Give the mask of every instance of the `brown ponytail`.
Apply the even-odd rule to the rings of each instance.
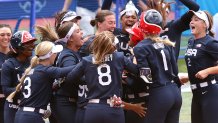
[[[209,29],[208,27],[209,35],[213,37],[215,36],[215,34],[212,30],[213,24],[213,17],[212,16],[209,12],[204,10],[204,11],[208,18],[209,24]]]

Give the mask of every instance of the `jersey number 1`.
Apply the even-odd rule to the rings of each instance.
[[[167,63],[166,56],[163,50],[161,50],[161,54],[163,59],[164,68],[166,72],[168,69]]]

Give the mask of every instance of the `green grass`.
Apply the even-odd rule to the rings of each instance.
[[[182,105],[180,113],[180,123],[191,123],[191,104],[192,96],[192,92],[183,92],[182,95]],[[187,72],[187,68],[185,62],[185,60],[183,59],[179,59],[178,62],[178,66],[179,72]],[[182,38],[181,47],[186,47],[187,43],[187,42],[190,37],[187,37],[183,36]],[[185,54],[185,50],[181,50],[180,53],[180,55],[184,55]]]
[[[182,107],[180,113],[180,123],[191,123],[191,107],[192,93],[190,92],[183,92],[182,95],[182,99],[183,99],[182,103]]]

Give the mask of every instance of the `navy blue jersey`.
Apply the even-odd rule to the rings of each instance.
[[[93,35],[85,42],[84,43],[80,48],[78,52],[79,52],[80,56],[82,57],[89,56],[87,55],[91,54],[90,48],[89,50],[91,44],[95,37],[95,35]]]
[[[201,70],[211,67],[216,66],[216,62],[218,61],[218,41],[215,40],[215,39],[208,35],[205,36],[205,37],[198,39],[196,39],[196,40],[192,38],[188,41],[188,46],[185,55],[185,59],[187,66],[189,77],[190,82],[193,84],[199,83],[207,81],[211,81],[211,80],[215,79],[215,75],[210,75],[204,79],[199,79],[195,77],[195,74]]]
[[[25,62],[20,62],[15,58],[10,58],[4,62],[2,66],[1,77],[1,84],[3,89],[3,93],[7,96],[6,97],[14,91],[15,91],[15,88],[23,74],[25,70],[30,64],[29,65],[29,60],[28,60]],[[17,96],[15,96],[14,100],[17,98],[19,98],[17,93]]]
[[[83,58],[83,60],[77,65],[75,69],[68,74],[67,79],[68,80],[72,80],[70,81],[76,80],[82,76],[85,75],[85,80],[87,84],[88,89],[87,99],[107,99],[113,96],[114,94],[120,97],[121,95],[121,85],[122,73],[124,69],[126,69],[131,72],[133,73],[137,73],[137,69],[135,65],[128,59],[123,55],[123,53],[116,52],[112,54],[108,54],[105,58],[105,63],[100,65],[93,64],[93,55],[88,56]]]
[[[0,73],[1,75],[2,66],[2,65],[5,61],[7,59],[7,55],[1,52],[0,53]],[[1,76],[0,77],[0,94],[2,94],[3,93],[1,83]]]
[[[166,85],[167,82],[172,82],[170,81],[174,80],[177,75],[175,75],[175,72],[178,71],[178,70],[175,58],[174,53],[173,47],[167,46],[162,43],[156,43],[149,39],[145,39],[137,44],[134,48],[133,50],[136,58],[137,59],[137,63],[139,68],[150,68],[151,70],[151,72],[153,84],[151,84],[151,87],[155,87],[162,86]]]
[[[130,56],[131,55],[130,48],[128,44],[129,40],[130,42],[129,34],[127,33],[123,33],[121,29],[117,28],[115,28],[114,33],[114,35],[118,38],[119,42],[117,45],[117,51],[119,52],[123,52],[125,56]]]
[[[168,36],[168,37],[172,42],[176,42],[175,51],[175,55],[178,60],[178,58],[180,49],[181,37],[182,33],[185,31],[190,29],[189,24],[193,15],[194,14],[188,13],[186,13],[179,18],[175,20],[171,21],[168,23],[167,24],[164,28],[168,28],[168,31],[166,31],[162,34],[160,35],[163,36]],[[178,0],[180,1],[191,10],[198,11],[200,7],[199,6],[194,0]]]
[[[32,69],[26,77],[22,86],[22,93],[24,98],[21,100],[20,107],[32,107],[46,109],[51,97],[52,93],[52,83],[54,79],[61,77],[63,77],[72,70],[74,66],[62,68],[55,67],[49,66],[38,65]]]
[[[57,67],[62,67],[60,68],[66,67],[73,66],[77,64],[78,62],[79,64],[80,59],[77,53],[67,48],[64,48],[63,51],[61,51],[57,57],[57,59],[55,65]],[[59,88],[56,92],[56,94],[63,96],[71,97],[75,97],[76,99],[77,95],[77,86],[75,86],[75,85],[71,83],[66,83],[65,81],[61,84],[61,88]],[[74,80],[77,81],[79,80]]]

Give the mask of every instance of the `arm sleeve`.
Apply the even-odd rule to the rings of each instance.
[[[134,64],[131,60],[124,56],[125,69],[129,72],[132,73],[136,75],[139,73],[137,67],[138,66]]]
[[[192,14],[188,12],[186,12],[186,13],[182,15],[180,19],[179,19],[174,22],[174,27],[175,31],[176,31],[182,32],[189,29],[189,24],[191,20]],[[189,8],[189,10],[198,11],[200,7],[194,0],[180,0],[185,6]]]
[[[189,8],[189,10],[191,10],[198,11],[200,7],[195,1],[196,0],[180,0],[185,6]]]
[[[13,78],[11,76],[11,72],[12,70],[5,64],[3,64],[1,74],[1,86],[2,84],[3,93],[7,96],[13,92],[14,90],[15,92],[15,87],[12,87],[14,82],[13,83]]]
[[[206,45],[206,47],[208,54],[209,54],[216,60],[218,60],[218,41],[214,40],[210,42]]]
[[[83,66],[84,62],[83,59],[81,62],[77,64],[75,68],[67,75],[66,80],[68,82],[76,82],[76,80],[80,79],[84,74],[84,64]]]
[[[104,10],[110,10],[112,2],[112,0],[103,0],[103,3],[101,9]]]
[[[47,72],[51,78],[55,79],[60,78],[67,76],[67,75],[71,70],[75,68],[75,65],[71,66],[59,68],[60,67],[54,67],[52,66],[47,69]]]
[[[147,58],[146,58],[148,54],[146,50],[143,49],[145,48],[139,47],[135,47],[133,50],[135,57],[136,57],[137,65],[139,68],[148,67],[149,66],[147,60]]]

